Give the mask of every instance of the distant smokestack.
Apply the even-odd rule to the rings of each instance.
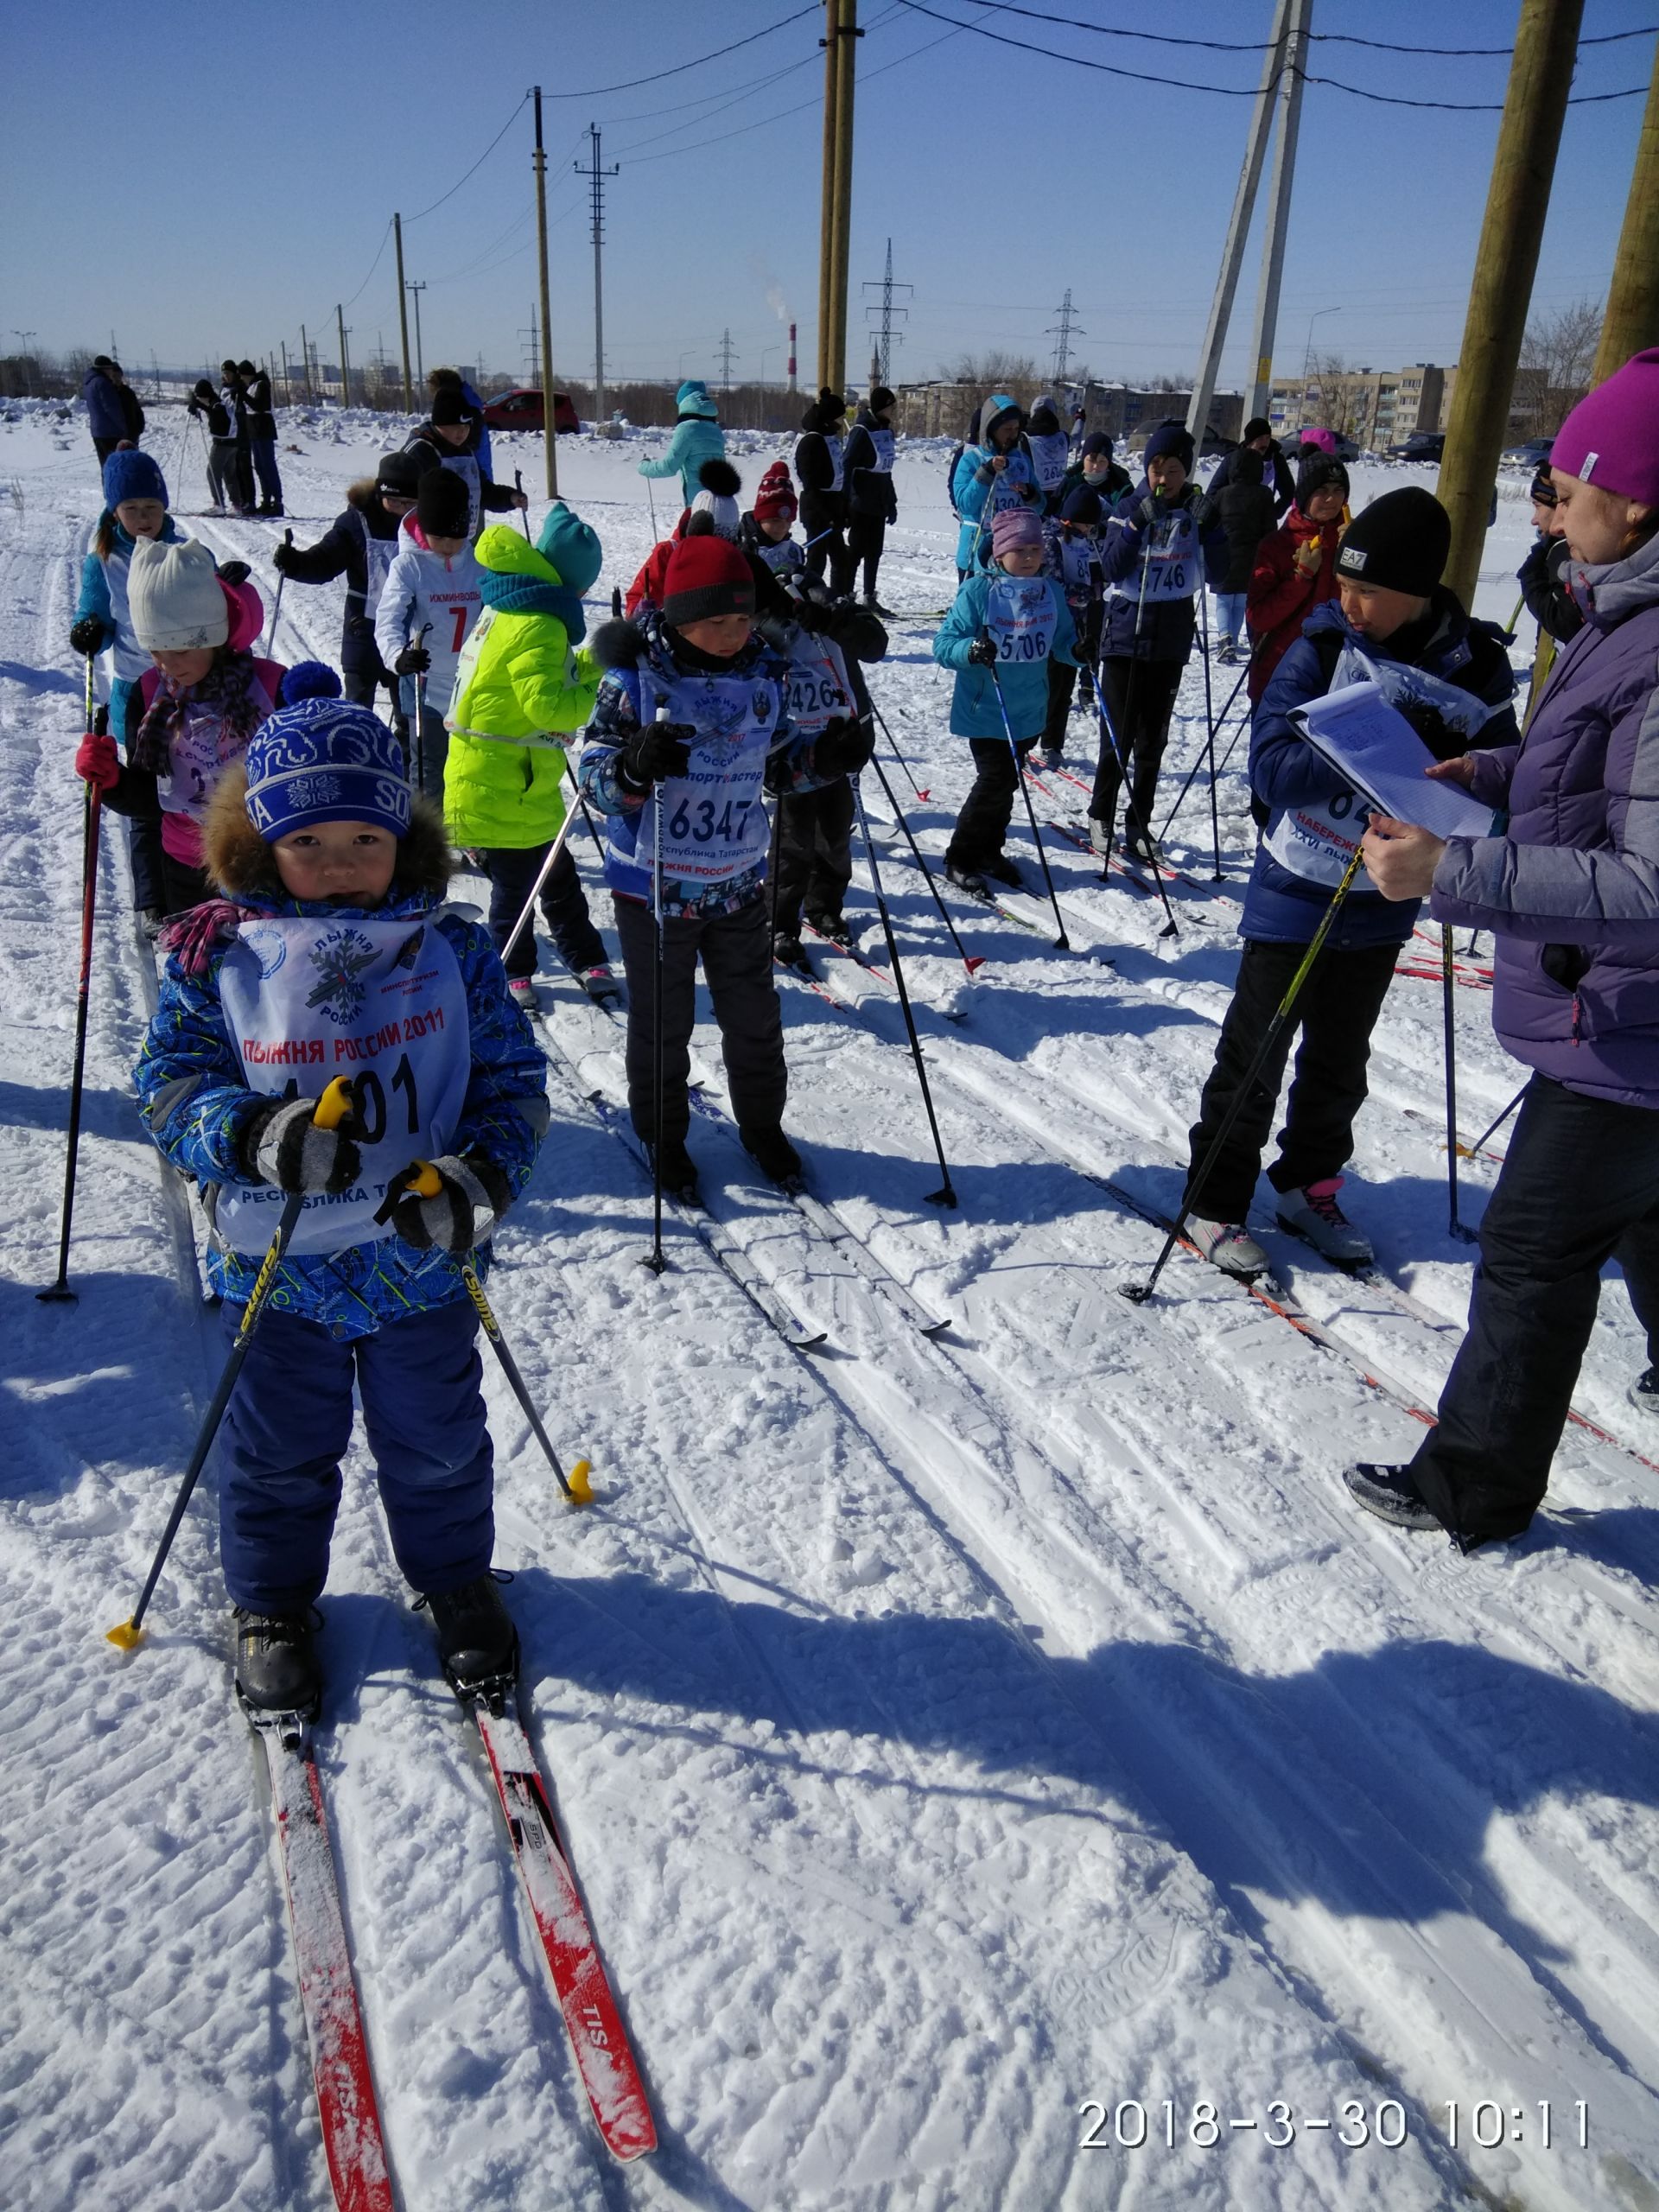
[[[787,380],[789,391],[794,392],[797,389],[797,325],[791,321],[788,327]]]

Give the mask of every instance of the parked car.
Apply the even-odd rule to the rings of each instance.
[[[537,388],[520,388],[507,391],[486,404],[483,412],[485,423],[491,430],[518,430],[542,432],[545,426],[543,393]],[[554,393],[555,426],[556,434],[579,433],[581,423],[567,394]]]
[[[1504,450],[1501,456],[1502,463],[1534,473],[1548,463],[1553,448],[1553,437],[1535,437]]]
[[[1403,441],[1390,444],[1383,449],[1385,458],[1406,462],[1438,463],[1444,458],[1445,434],[1419,431],[1411,434]]]

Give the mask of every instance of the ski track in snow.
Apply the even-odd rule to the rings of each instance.
[[[620,1096],[620,1027],[543,972],[553,1128],[529,1192],[503,1236],[492,1298],[561,1448],[594,1460],[599,1503],[570,1513],[493,1365],[499,1560],[515,1573],[525,1708],[616,1993],[648,2075],[663,2148],[626,2172],[608,2165],[588,2120],[475,1748],[402,1586],[355,1447],[326,1602],[327,1721],[316,1741],[392,2171],[406,2208],[1659,2205],[1658,1440],[1623,1398],[1644,1351],[1621,1284],[1610,1280],[1545,1515],[1526,1543],[1467,1561],[1355,1516],[1335,1477],[1350,1458],[1402,1456],[1466,1316],[1471,1255],[1446,1234],[1440,992],[1397,978],[1378,1030],[1350,1196],[1378,1244],[1381,1285],[1351,1281],[1265,1229],[1282,1278],[1339,1347],[1323,1349],[1180,1252],[1144,1309],[1114,1294],[1151,1263],[1210,1058],[1250,845],[1241,747],[1217,794],[1225,882],[1211,894],[1207,793],[1194,785],[1173,854],[1179,938],[1076,842],[1085,795],[1062,778],[1033,791],[1074,951],[1052,950],[1052,918],[1016,817],[1039,935],[971,904],[951,906],[969,950],[989,956],[969,983],[873,781],[868,795],[954,1180],[953,1213],[925,1205],[938,1173],[891,985],[819,944],[817,988],[782,977],[791,1124],[827,1213],[757,1189],[728,1122],[713,1029],[691,1143],[733,1264],[828,1333],[821,1351],[792,1352],[689,1224],[666,1217],[670,1272],[648,1274],[649,1189],[636,1158],[598,1113]],[[141,1135],[128,1076],[152,996],[118,823],[105,823],[70,1308],[36,1304],[52,1278],[79,910],[79,671],[67,650],[97,475],[80,425],[29,412],[5,423],[0,510],[0,1104],[9,1451],[0,1476],[0,2156],[9,2206],[134,2202],[150,2212],[324,2208],[330,2201],[257,1759],[228,1693],[211,1475],[157,1592],[147,1646],[125,1659],[101,1631],[130,1608],[222,1349],[201,1305],[189,1199]],[[873,689],[928,799],[888,764],[925,849],[937,855],[969,777],[921,621],[894,623]],[[594,620],[652,538],[634,461],[658,440],[563,442],[564,488],[596,524]],[[948,597],[954,531],[942,495],[946,451],[912,448],[882,595],[906,611]],[[383,435],[289,415],[282,454],[296,537],[308,541]],[[186,528],[252,562],[269,606],[278,527],[191,512],[202,473],[165,411],[155,443]],[[1459,1125],[1467,1141],[1521,1080],[1491,1041],[1490,993],[1459,988]],[[335,658],[341,590],[291,587],[276,656]],[[1506,620],[1525,537],[1524,485],[1506,483],[1479,609]],[[1147,2107],[1142,2148],[1084,2148],[1084,2100]],[[1398,2099],[1410,2128],[1402,2149],[1303,2126]],[[1182,687],[1161,810],[1205,734],[1196,661]],[[1463,1217],[1477,1222],[1495,1164],[1460,1163]],[[886,964],[861,861],[849,910]],[[777,441],[732,441],[749,490]],[[1216,2147],[1189,2139],[1192,2105],[1220,2116]],[[1087,780],[1087,718],[1076,716],[1067,766]],[[1297,2139],[1269,2138],[1269,2104],[1294,2107]],[[1471,2143],[1477,2099],[1509,2140]]]

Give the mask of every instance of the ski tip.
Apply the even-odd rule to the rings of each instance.
[[[106,1639],[123,1651],[135,1649],[143,1641],[143,1630],[130,1618],[106,1631]]]
[[[568,1499],[574,1505],[584,1505],[594,1502],[594,1493],[592,1487],[590,1463],[585,1457],[577,1460],[570,1469],[565,1485]]]
[[[964,957],[964,968],[969,976],[976,974],[986,963],[987,956]]]

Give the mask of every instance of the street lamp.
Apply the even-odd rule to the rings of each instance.
[[[1312,346],[1314,323],[1324,315],[1345,311],[1339,306],[1316,311],[1310,317],[1307,341],[1305,350],[1303,380],[1306,388],[1311,368]]]
[[[761,365],[760,375],[760,382],[764,388],[766,381],[766,365],[769,356],[782,351],[781,345],[775,345],[763,348],[760,358]]]

